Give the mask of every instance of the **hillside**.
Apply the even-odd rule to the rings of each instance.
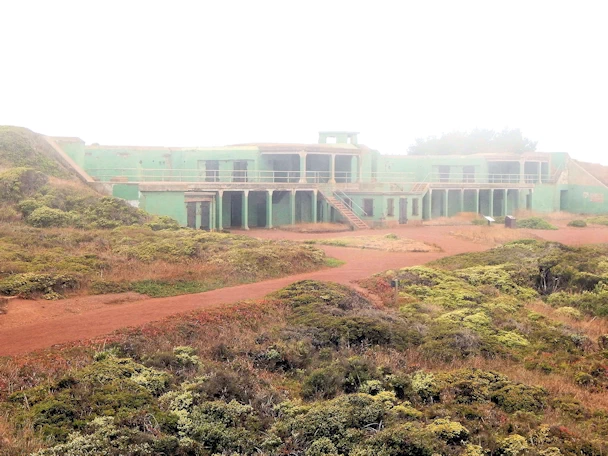
[[[154,296],[164,296],[196,292],[284,275],[288,272],[307,271],[321,267],[326,263],[323,252],[313,247],[286,242],[263,241],[222,233],[210,233],[180,228],[174,219],[154,216],[131,206],[122,200],[100,195],[73,177],[52,159],[48,145],[41,136],[22,128],[0,126],[0,296],[54,299],[76,294],[94,294],[133,291]]]
[[[311,281],[297,282],[257,302],[243,303],[213,312],[199,312],[120,332],[96,341],[32,355],[26,358],[0,361],[0,383],[3,394],[5,449],[3,454],[79,454],[277,455],[430,456],[434,454],[475,456],[574,455],[603,455],[608,448],[608,369],[607,365],[608,331],[605,285],[608,280],[607,246],[573,248],[539,241],[518,241],[484,252],[449,257],[428,265],[387,271],[360,283],[372,294],[368,297],[341,285]],[[396,303],[389,281],[399,279],[399,295]]]

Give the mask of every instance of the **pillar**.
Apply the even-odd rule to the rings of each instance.
[[[296,219],[296,190],[291,190],[290,195],[290,224],[294,226]]]
[[[461,213],[464,212],[464,189],[462,189],[461,188],[459,197],[460,196],[459,200],[460,204],[460,211]]]
[[[488,216],[493,217],[494,213],[494,189],[490,189],[489,194],[489,212]]]
[[[478,189],[475,190],[476,194],[475,197],[475,201],[476,205],[475,206],[475,210],[476,214],[479,214],[480,210],[480,190]]]
[[[358,165],[357,172],[357,180],[356,182],[358,183],[362,181],[362,159],[361,155],[357,155],[357,167]]]
[[[335,176],[335,162],[336,154],[331,154],[330,157],[330,177],[329,182],[330,184],[334,184],[336,183]]]
[[[273,215],[272,210],[272,200],[273,190],[267,190],[266,201],[266,228],[270,230],[273,226],[272,225],[272,219]]]
[[[432,207],[432,200],[433,190],[431,189],[429,190],[428,207],[428,216],[429,220],[433,218]]]
[[[242,205],[242,229],[247,230],[249,230],[248,221],[248,200],[249,190],[244,190],[243,192]]]
[[[525,183],[525,162],[524,160],[520,160],[520,174],[519,183]]]
[[[317,190],[313,190],[312,195],[312,205],[311,203],[312,211],[312,219],[313,223],[317,223]]]
[[[446,188],[444,198],[445,196],[444,207],[444,216],[447,217],[449,216],[449,189],[448,191]]]
[[[306,169],[306,160],[307,154],[303,152],[299,152],[300,169],[299,174],[300,178],[299,179],[299,183],[305,183],[307,182]]]
[[[218,206],[217,215],[217,227],[220,232],[223,228],[223,190],[219,190],[217,196],[217,208]]]
[[[539,161],[538,164],[538,183],[541,184],[542,182],[542,162]]]
[[[507,208],[508,210],[508,189],[505,189],[504,192],[503,210],[503,214],[501,214],[505,216],[508,215]]]

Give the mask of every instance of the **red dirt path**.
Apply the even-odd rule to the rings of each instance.
[[[447,226],[425,227],[419,226],[359,232],[316,234],[301,234],[275,230],[250,232],[252,236],[264,238],[300,239],[330,238],[395,233],[400,236],[438,245],[444,251],[431,253],[405,252],[387,252],[374,250],[324,246],[327,255],[347,262],[343,266],[266,281],[215,290],[203,293],[166,298],[141,299],[118,302],[114,299],[104,301],[97,297],[83,297],[60,301],[53,312],[53,302],[31,301],[9,304],[8,315],[0,315],[0,355],[17,355],[63,343],[92,338],[129,326],[137,326],[175,314],[203,308],[211,308],[246,299],[258,299],[297,280],[310,279],[330,281],[346,284],[385,270],[421,264],[445,256],[466,252],[484,250],[491,245],[453,238],[449,233],[457,228],[460,232],[467,227]],[[608,242],[608,228],[587,228],[583,230],[564,227],[557,231],[533,231],[536,236],[569,244]],[[20,319],[8,318],[16,305],[23,306]],[[522,230],[522,238],[527,233]]]

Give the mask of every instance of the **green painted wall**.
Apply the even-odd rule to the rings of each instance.
[[[141,192],[140,208],[155,215],[166,215],[174,218],[183,226],[187,226],[186,207],[183,192]]]

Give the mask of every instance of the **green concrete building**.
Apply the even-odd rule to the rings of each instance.
[[[122,198],[151,213],[171,216],[185,226],[211,230],[229,228],[272,227],[296,223],[345,222],[357,229],[417,222],[438,217],[449,217],[462,212],[472,212],[492,216],[516,214],[520,208],[542,212],[563,211],[591,214],[608,212],[608,187],[590,171],[564,153],[484,154],[427,156],[385,155],[358,143],[357,132],[332,131],[320,133],[317,144],[249,144],[221,147],[148,147],[87,145],[79,138],[51,137],[47,138],[65,163],[69,164],[84,180],[101,191]]]

